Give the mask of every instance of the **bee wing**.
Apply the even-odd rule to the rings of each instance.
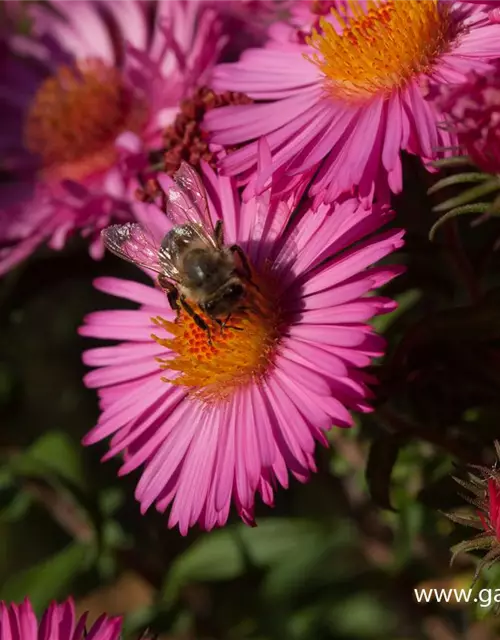
[[[215,246],[214,229],[210,215],[205,187],[195,170],[185,162],[182,162],[179,169],[173,176],[174,184],[167,192],[166,214],[174,225],[192,224],[200,238],[211,246]]]
[[[101,235],[104,244],[107,249],[119,257],[134,264],[147,268],[161,274],[167,273],[164,267],[159,260],[159,248],[150,233],[137,223],[127,223],[122,225],[118,224],[112,225],[102,230]]]

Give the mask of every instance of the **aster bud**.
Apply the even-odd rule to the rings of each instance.
[[[497,467],[500,459],[500,442],[494,441],[498,460],[492,468],[486,466],[470,465],[469,480],[465,481],[458,478],[453,478],[468,491],[469,495],[462,496],[476,508],[473,513],[454,512],[446,514],[453,522],[481,530],[479,534],[452,547],[452,556],[451,563],[460,553],[484,549],[486,553],[480,561],[475,572],[475,580],[483,569],[489,569],[500,557],[500,471]]]

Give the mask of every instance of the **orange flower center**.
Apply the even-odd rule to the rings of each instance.
[[[53,76],[44,81],[33,99],[25,124],[25,140],[27,148],[41,158],[45,175],[50,178],[78,180],[108,168],[116,159],[115,139],[124,130],[140,131],[147,117],[146,106],[125,87],[122,76],[117,69],[108,67],[98,60],[93,59],[78,63],[75,67],[64,66]]]
[[[181,372],[174,380],[162,378],[165,382],[190,387],[194,395],[206,401],[214,401],[226,398],[238,387],[252,382],[256,382],[266,374],[272,365],[281,334],[281,314],[269,287],[258,281],[259,291],[249,285],[243,303],[244,309],[235,311],[223,328],[201,312],[198,307],[194,307],[198,315],[203,318],[209,327],[210,341],[207,331],[199,327],[191,315],[182,310],[174,322],[168,321],[160,317],[153,318],[153,322],[167,331],[173,337],[163,338],[153,335],[153,339],[162,346],[175,352],[172,357],[158,359],[161,368]]]
[[[325,76],[325,86],[333,97],[352,102],[363,102],[376,95],[386,95],[403,86],[411,79],[421,74],[429,73],[439,56],[446,52],[458,34],[458,29],[452,17],[450,4],[441,0],[369,0],[366,4],[366,12],[357,0],[349,0],[350,15],[332,8],[331,13],[341,28],[337,31],[333,24],[321,17],[320,22],[321,33],[314,29],[307,42],[316,52],[306,58],[318,66]]]

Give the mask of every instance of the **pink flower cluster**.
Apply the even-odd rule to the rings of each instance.
[[[494,174],[500,173],[500,63],[497,63],[491,70],[484,74],[471,73],[465,84],[442,87],[436,101],[446,118],[446,126],[456,137],[459,144],[477,166],[486,172]]]
[[[38,245],[46,240],[53,249],[62,249],[70,234],[78,232],[89,239],[90,254],[96,259],[102,256],[104,250],[98,233],[113,220],[122,221],[132,219],[130,204],[130,183],[141,164],[144,151],[160,143],[162,129],[173,119],[180,103],[195,87],[208,81],[213,66],[224,43],[220,21],[213,10],[196,1],[175,0],[158,4],[152,25],[150,3],[137,0],[115,2],[54,0],[50,6],[34,3],[24,10],[33,22],[30,38],[12,33],[0,47],[0,107],[2,114],[0,170],[7,173],[7,182],[0,203],[0,275],[31,254]]]
[[[366,369],[384,353],[384,339],[374,331],[371,319],[394,309],[396,304],[376,291],[402,272],[399,266],[376,263],[402,246],[403,230],[392,228],[391,195],[403,189],[403,151],[426,162],[437,157],[441,148],[461,144],[482,169],[498,172],[500,23],[489,3],[438,0],[357,0],[206,1],[202,0],[52,0],[24,7],[32,23],[28,34],[15,31],[15,18],[0,40],[0,132],[2,200],[0,207],[0,274],[4,274],[44,244],[59,250],[75,232],[86,238],[93,258],[103,256],[102,229],[112,251],[138,264],[155,279],[148,285],[104,276],[94,283],[99,290],[137,304],[135,309],[95,311],[86,316],[80,334],[118,343],[86,350],[87,386],[98,389],[101,415],[84,444],[110,439],[107,457],[121,456],[121,475],[141,469],[136,496],[143,512],[153,505],[184,533],[197,523],[205,530],[226,524],[232,504],[243,521],[253,525],[256,496],[271,507],[277,487],[287,487],[291,477],[304,482],[315,469],[316,443],[327,445],[329,429],[353,425],[352,412],[370,412],[374,378]],[[157,252],[162,238],[178,228],[181,212],[202,245],[231,266],[232,296],[244,296],[245,304],[232,306],[226,319],[209,315],[200,294],[192,296],[170,254]],[[52,607],[41,625],[43,639],[58,627],[60,639],[75,637],[73,609]],[[0,629],[8,629],[24,616],[34,630],[29,605],[3,610]],[[252,23],[246,36],[234,35],[234,21]],[[114,623],[110,625],[104,637],[113,639]]]

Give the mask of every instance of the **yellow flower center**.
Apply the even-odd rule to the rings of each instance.
[[[269,288],[264,289],[264,284],[260,282],[258,291],[249,285],[242,305],[246,308],[234,312],[223,328],[201,312],[198,307],[190,303],[194,310],[209,325],[210,341],[207,331],[199,327],[191,315],[182,310],[174,322],[158,317],[152,319],[154,323],[166,330],[173,337],[165,338],[151,335],[157,343],[174,352],[174,357],[158,359],[161,368],[181,372],[174,380],[162,378],[165,382],[190,387],[192,395],[208,402],[225,399],[238,387],[257,381],[267,373],[272,365],[281,334],[281,313]]]
[[[325,86],[332,97],[352,102],[363,102],[376,95],[387,95],[395,89],[402,87],[411,79],[421,74],[428,73],[439,56],[449,50],[451,44],[458,34],[458,28],[452,16],[450,4],[441,0],[369,0],[366,5],[366,13],[356,0],[349,0],[350,16],[335,9],[330,9],[341,28],[339,34],[331,23],[324,18],[319,19],[320,32],[314,29],[306,42],[317,52],[305,57],[318,66],[325,76]]]
[[[27,148],[41,158],[44,173],[48,178],[77,180],[106,169],[116,160],[115,139],[124,130],[140,131],[146,119],[147,113],[145,105],[140,101],[125,87],[121,74],[117,69],[108,67],[98,60],[87,60],[74,67],[62,66],[55,75],[43,81],[34,98],[25,122],[25,141]]]

